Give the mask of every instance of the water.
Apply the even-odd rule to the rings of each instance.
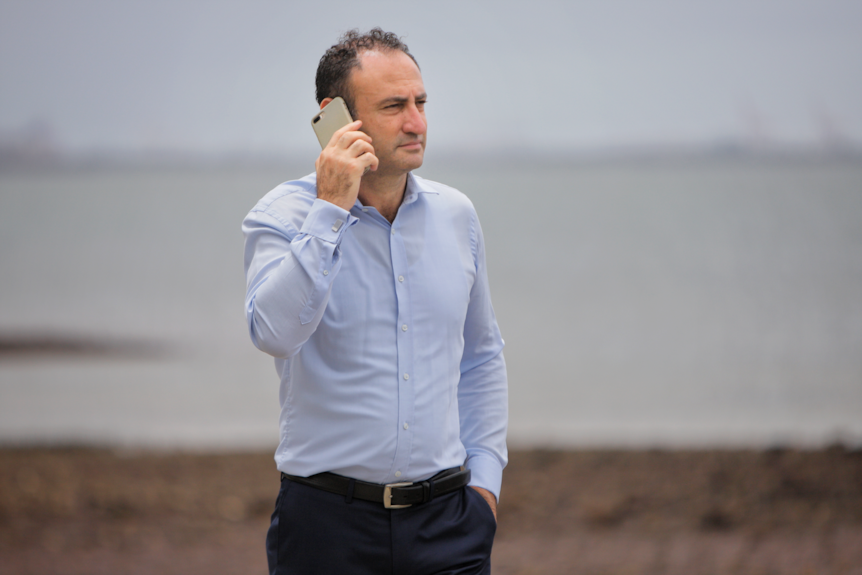
[[[694,162],[606,162],[590,164],[497,165],[429,164],[419,173],[457,187],[473,198],[484,227],[494,304],[507,345],[511,399],[511,441],[513,445],[760,446],[782,443],[817,445],[838,439],[862,444],[862,165],[849,161],[700,161]],[[251,346],[244,323],[241,220],[256,200],[275,185],[310,170],[286,166],[266,168],[57,170],[39,173],[0,173],[0,333],[51,333],[156,342],[171,352],[155,357],[109,358],[0,358],[0,442],[90,442],[145,446],[224,448],[273,446],[277,440],[277,379],[270,360]]]

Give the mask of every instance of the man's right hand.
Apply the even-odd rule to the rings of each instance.
[[[348,211],[353,207],[358,195],[361,177],[369,170],[373,171],[377,169],[379,159],[375,156],[370,136],[360,131],[361,121],[354,121],[335,132],[330,141],[320,154],[315,164],[317,176],[317,193],[319,198],[330,202]]]

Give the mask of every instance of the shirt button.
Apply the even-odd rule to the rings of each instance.
[[[403,425],[403,429],[406,430],[409,428],[408,422],[407,424],[406,421]]]
[[[400,471],[396,471],[395,473],[395,477],[397,478],[401,476],[402,475]]]
[[[404,280],[404,276],[403,275],[399,275],[398,277],[398,281],[401,282],[405,281]]]
[[[402,331],[406,332],[408,330],[408,326],[405,324],[401,326]]]
[[[405,380],[409,380],[409,374],[405,373],[403,375],[403,379]]]
[[[323,273],[324,276],[328,276],[329,275],[329,271],[328,270],[324,270]]]
[[[362,210],[360,211],[364,212],[368,212],[368,208],[362,208]]]
[[[391,231],[391,235],[395,235],[395,231],[393,228]]]

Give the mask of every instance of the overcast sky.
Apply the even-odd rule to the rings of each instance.
[[[496,148],[587,148],[637,145],[702,143],[728,139],[796,144],[817,144],[833,138],[862,142],[862,3],[857,0],[644,0],[477,2],[463,1],[407,2],[333,0],[328,2],[145,0],[0,0],[0,133],[7,139],[35,121],[50,126],[60,145],[75,151],[173,149],[201,152],[312,152],[317,144],[308,122],[315,110],[314,73],[320,56],[344,30],[378,25],[401,35],[420,63],[428,93],[429,145],[461,150]]]

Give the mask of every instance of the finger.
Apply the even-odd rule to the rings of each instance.
[[[369,153],[374,154],[374,149],[370,142],[366,140],[361,139],[357,139],[348,147],[347,152],[354,157],[358,157],[364,154]]]
[[[356,158],[354,166],[362,170],[361,175],[362,176],[373,170],[376,170],[379,161],[375,155],[371,152],[367,152]]]
[[[363,141],[370,144],[372,142],[372,138],[366,133],[359,131],[347,131],[334,143],[335,147],[345,149],[350,148],[356,141]]]
[[[364,173],[366,173],[369,171],[376,171],[379,164],[379,160],[373,153],[369,153],[361,157],[366,160],[370,162],[366,166]]]
[[[357,120],[340,128],[334,132],[332,136],[328,145],[334,145],[334,143],[339,141],[343,135],[349,132],[358,132],[362,124],[361,120]]]
[[[374,154],[373,149],[370,149],[355,157],[353,161],[353,166],[362,170],[361,175],[364,175],[370,171],[376,170],[379,160]]]

